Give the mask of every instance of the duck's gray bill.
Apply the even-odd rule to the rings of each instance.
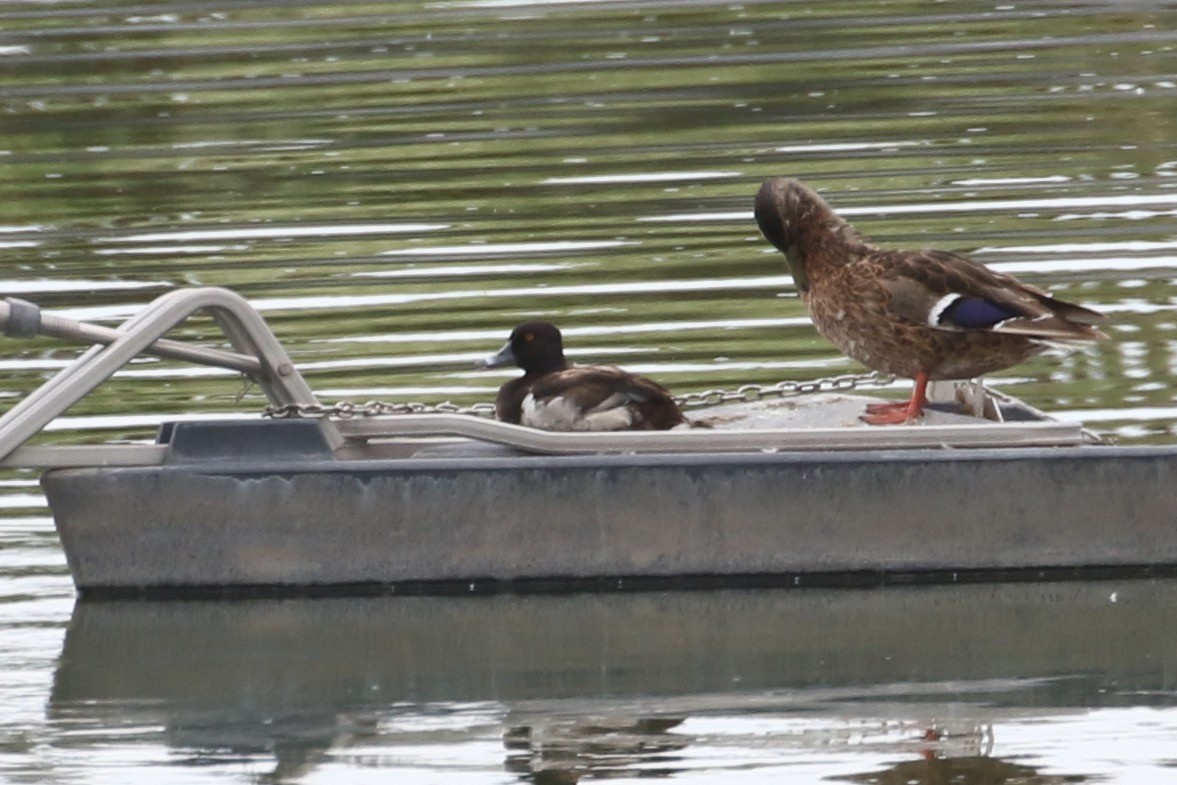
[[[508,342],[495,354],[482,360],[478,361],[477,366],[483,368],[493,368],[512,365],[516,364],[516,359],[511,348],[510,342]]]

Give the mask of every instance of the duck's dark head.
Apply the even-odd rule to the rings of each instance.
[[[760,230],[767,240],[785,255],[796,285],[804,292],[808,287],[807,269],[816,264],[841,264],[853,257],[845,251],[861,246],[863,240],[846,221],[837,215],[817,193],[799,180],[781,177],[766,180],[756,196],[754,213]]]
[[[800,220],[813,203],[814,193],[799,181],[790,178],[776,177],[765,181],[756,196],[754,212],[757,223],[764,237],[777,249],[787,254],[789,249],[797,245]]]
[[[491,368],[514,364],[528,373],[544,373],[566,369],[567,365],[563,350],[562,337],[559,329],[550,323],[537,321],[521,324],[514,329],[508,341],[497,354],[482,361],[482,367]]]

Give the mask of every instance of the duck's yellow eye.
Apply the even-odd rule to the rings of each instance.
[[[533,341],[535,337],[533,333],[527,333],[524,337],[525,341],[529,342]]]

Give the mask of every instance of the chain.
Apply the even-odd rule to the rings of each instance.
[[[473,415],[482,417],[493,418],[495,414],[495,406],[491,403],[477,403],[467,407],[463,407],[447,401],[437,404],[428,404],[416,402],[398,403],[379,401],[371,401],[361,404],[345,401],[329,405],[292,403],[282,406],[268,406],[263,411],[263,416],[276,419],[291,418],[316,418],[329,417],[341,419],[352,419],[358,417],[373,417],[391,415],[436,413]]]
[[[874,372],[868,374],[850,374],[805,381],[783,381],[768,385],[747,384],[732,390],[717,389],[688,393],[674,397],[675,402],[682,408],[689,409],[713,406],[734,402],[750,402],[771,398],[782,398],[826,392],[845,391],[868,387],[887,387],[895,380],[893,375]],[[478,403],[465,407],[449,402],[435,404],[371,401],[361,404],[343,401],[330,405],[293,403],[282,406],[269,406],[263,412],[263,416],[276,419],[328,417],[346,419],[392,415],[437,413],[470,415],[492,418],[496,415],[493,403]]]
[[[868,387],[887,387],[896,379],[893,375],[873,372],[869,374],[850,374],[807,381],[783,381],[770,385],[745,384],[732,391],[717,389],[685,394],[674,398],[680,407],[686,409],[714,406],[734,402],[751,402],[769,398],[782,398],[813,394],[821,392],[845,391]]]

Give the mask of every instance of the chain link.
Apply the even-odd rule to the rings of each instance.
[[[493,418],[495,413],[494,403],[478,403],[465,407],[447,401],[437,404],[428,404],[417,402],[398,403],[382,401],[370,401],[360,404],[348,401],[342,401],[330,405],[293,403],[282,406],[268,406],[263,411],[263,416],[274,419],[297,418],[315,418],[330,417],[340,419],[351,419],[359,417],[374,417],[392,415],[433,413],[462,414]]]
[[[752,402],[770,398],[784,398],[826,392],[845,391],[868,387],[887,387],[895,381],[894,375],[873,372],[869,374],[850,374],[805,381],[783,381],[768,385],[745,384],[733,390],[714,389],[675,396],[674,400],[682,409],[693,409],[735,402]],[[341,401],[331,405],[294,403],[281,406],[269,406],[263,412],[263,416],[274,419],[330,417],[344,419],[393,415],[434,413],[463,414],[489,418],[495,418],[494,403],[477,403],[465,407],[449,402],[430,404],[416,402],[398,403],[379,401],[369,401],[363,404],[347,401]]]
[[[681,408],[688,409],[712,406],[735,402],[751,402],[769,398],[782,398],[826,392],[845,391],[868,387],[884,387],[894,383],[894,375],[873,372],[869,374],[850,374],[807,381],[783,381],[769,385],[744,384],[733,391],[716,389],[684,394],[674,398]]]

